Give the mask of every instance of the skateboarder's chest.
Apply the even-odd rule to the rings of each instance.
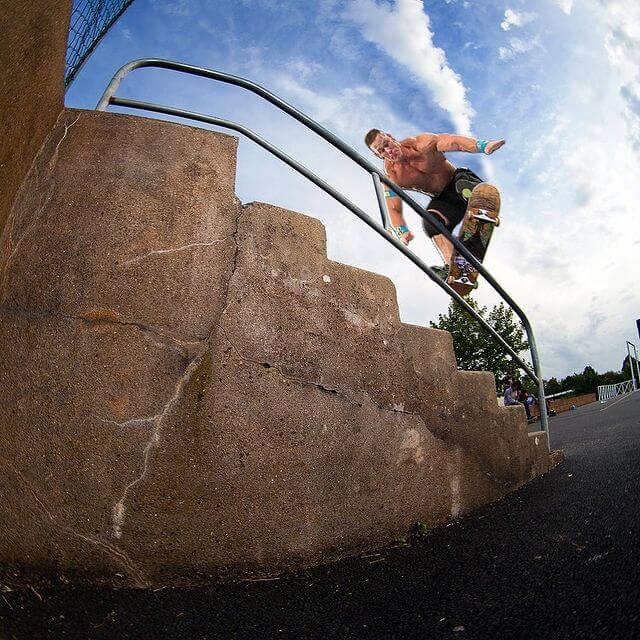
[[[408,189],[416,189],[433,194],[439,194],[445,188],[456,169],[448,162],[441,163],[435,162],[428,158],[399,163],[395,162],[385,162],[385,171],[390,178],[399,185]]]

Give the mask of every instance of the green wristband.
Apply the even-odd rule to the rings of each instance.
[[[484,140],[477,140],[476,145],[476,150],[480,153],[485,153],[486,146],[488,145],[488,141]]]

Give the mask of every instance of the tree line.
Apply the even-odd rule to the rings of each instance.
[[[537,387],[522,371],[515,367],[511,359],[485,330],[456,302],[452,300],[445,314],[439,314],[437,322],[430,322],[431,327],[448,331],[452,334],[459,369],[490,371],[494,373],[498,390],[502,390],[502,380],[515,369],[521,376],[524,389],[537,395]],[[559,380],[554,377],[545,382],[546,393],[550,395],[564,391],[573,390],[578,395],[595,393],[599,385],[614,384],[631,379],[631,364],[628,354],[623,359],[620,371],[609,371],[600,374],[593,367],[586,365],[583,372],[569,375]],[[471,297],[467,297],[467,302],[513,349],[519,356],[530,347],[522,325],[515,315],[512,309],[502,302],[489,310],[486,306],[480,307]]]

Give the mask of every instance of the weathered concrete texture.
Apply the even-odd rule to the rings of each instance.
[[[224,298],[225,284],[235,246],[232,238],[238,206],[233,192],[235,139],[212,135],[201,129],[189,129],[188,143],[181,128],[168,128],[160,121],[67,109],[25,182],[6,228],[0,252],[2,271],[0,298],[3,307],[57,313],[103,323],[135,323],[170,340],[188,342],[202,340],[210,333]],[[219,157],[231,158],[225,165],[219,164]],[[218,263],[226,263],[226,270],[216,268]]]
[[[498,408],[491,374],[457,372],[450,334],[400,323],[393,284],[387,278],[327,260],[323,225],[311,218],[259,203],[242,208],[233,195],[236,139],[188,127],[110,114],[67,111],[26,183],[0,243],[0,500],[0,559],[42,573],[74,573],[88,580],[151,586],[267,572],[309,565],[375,547],[408,533],[417,520],[432,527],[504,495],[551,466],[544,434],[528,434],[523,410]]]
[[[1,233],[13,200],[40,147],[50,132],[63,108],[65,55],[72,0],[30,0],[26,3],[13,0],[0,0],[0,67],[2,71],[0,91],[0,229]]]
[[[0,243],[0,479],[4,500],[0,501],[0,558],[40,567],[55,566],[103,575],[123,572],[121,552],[110,546],[117,532],[119,503],[127,498],[127,488],[145,473],[148,449],[168,415],[174,411],[184,387],[207,348],[207,339],[222,312],[236,249],[233,236],[241,207],[234,194],[236,139],[193,128],[166,125],[158,121],[92,112],[66,111],[29,174],[13,208]]]
[[[267,363],[288,375],[344,392],[367,393],[376,403],[420,416],[433,433],[452,444],[459,444],[480,461],[484,470],[506,485],[521,482],[533,462],[526,453],[529,449],[524,411],[521,407],[506,409],[497,405],[494,378],[489,372],[457,372],[451,336],[446,332],[399,323],[394,286],[387,278],[326,260],[324,229],[318,221],[262,204],[250,206],[244,215],[237,239],[241,248],[223,324],[240,352],[253,361]]]

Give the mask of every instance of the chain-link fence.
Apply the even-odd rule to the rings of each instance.
[[[74,0],[71,18],[69,35],[66,56],[65,87],[69,86],[87,58],[103,36],[134,0]]]

